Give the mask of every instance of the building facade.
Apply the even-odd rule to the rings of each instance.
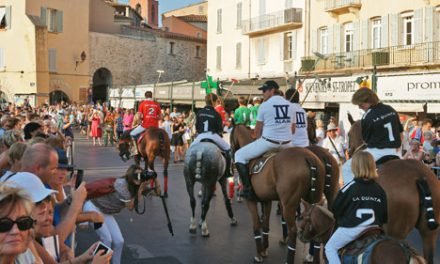
[[[301,63],[300,59],[304,52],[304,1],[275,1],[261,0],[257,1],[243,0],[224,1],[216,0],[209,2],[208,11],[208,16],[210,20],[208,24],[208,64],[209,74],[218,80],[236,79],[269,78],[285,77],[299,70]]]
[[[340,118],[345,118],[347,112],[357,113],[357,118],[361,114],[350,102],[351,96],[359,86],[365,85],[376,90],[380,98],[391,105],[399,112],[412,114],[419,113],[425,114],[436,113],[440,110],[440,85],[438,81],[440,77],[440,1],[432,0],[392,0],[379,2],[372,0],[327,0],[325,1],[310,1],[310,14],[311,18],[310,34],[305,36],[309,50],[302,59],[302,76],[318,76],[319,81],[307,78],[302,85],[302,98],[314,104],[323,109],[332,104],[338,106]]]

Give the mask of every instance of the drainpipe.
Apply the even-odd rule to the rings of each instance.
[[[248,79],[252,78],[251,77],[251,71],[250,73],[251,65],[251,39],[248,35]],[[253,0],[248,0],[249,2],[249,29],[250,31],[251,21],[252,23],[251,18],[251,1]]]

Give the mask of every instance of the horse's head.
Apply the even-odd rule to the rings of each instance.
[[[123,160],[125,159],[129,159],[130,155],[130,147],[131,137],[129,131],[125,131],[119,139],[117,145],[116,143],[116,147],[119,151],[119,155]]]
[[[348,153],[350,157],[358,150],[358,148],[365,144],[362,138],[362,131],[360,119],[352,124],[348,133]]]
[[[331,233],[333,229],[335,221],[333,217],[332,213],[322,206],[317,204],[308,204],[307,202],[303,202],[305,209],[301,215],[299,220],[298,229],[298,238],[303,242],[309,242],[312,240],[319,242],[329,239]]]
[[[253,132],[250,128],[240,124],[235,126],[234,127],[230,135],[231,148],[234,152],[246,145],[255,140],[255,136]]]

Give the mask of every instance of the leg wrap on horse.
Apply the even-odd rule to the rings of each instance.
[[[263,248],[266,249],[269,247],[269,228],[263,228],[263,233],[262,231],[263,239]]]
[[[314,160],[310,158],[306,158],[306,160],[309,166],[310,172],[310,198],[312,203],[317,202],[319,201],[320,197],[318,197],[318,193],[319,193],[317,189],[318,179],[317,165],[316,165]]]
[[[283,238],[286,238],[288,235],[287,223],[286,222],[284,218],[285,217],[281,217],[282,231]]]
[[[296,248],[296,241],[294,242],[290,241],[290,238],[287,244],[287,256],[286,263],[288,264],[292,264],[294,263]]]
[[[433,206],[432,200],[431,191],[426,180],[424,179],[420,179],[416,181],[417,187],[419,191],[420,200],[423,208],[426,210],[426,216],[425,216],[428,222],[427,224],[429,229],[433,230],[437,229],[439,225],[436,221]]]
[[[325,168],[325,181],[324,192],[326,193],[330,191],[332,175],[332,167],[331,163],[326,160],[326,158],[324,158]]]
[[[263,245],[262,234],[260,230],[256,230],[255,232],[254,230],[254,237],[256,245],[257,252],[260,253],[264,250]]]

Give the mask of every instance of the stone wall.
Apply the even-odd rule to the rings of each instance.
[[[156,83],[158,75],[157,70],[164,70],[160,81],[163,82],[183,80],[194,81],[199,81],[204,78],[206,65],[206,43],[201,42],[190,38],[179,38],[167,36],[150,32],[135,30],[123,30],[123,35],[118,35],[89,32],[90,46],[90,77],[93,78],[94,72],[100,68],[106,68],[112,73],[112,86],[120,86],[137,84]],[[174,54],[169,54],[169,50],[170,42],[174,42]],[[201,50],[200,57],[196,59],[196,46],[200,46]]]

